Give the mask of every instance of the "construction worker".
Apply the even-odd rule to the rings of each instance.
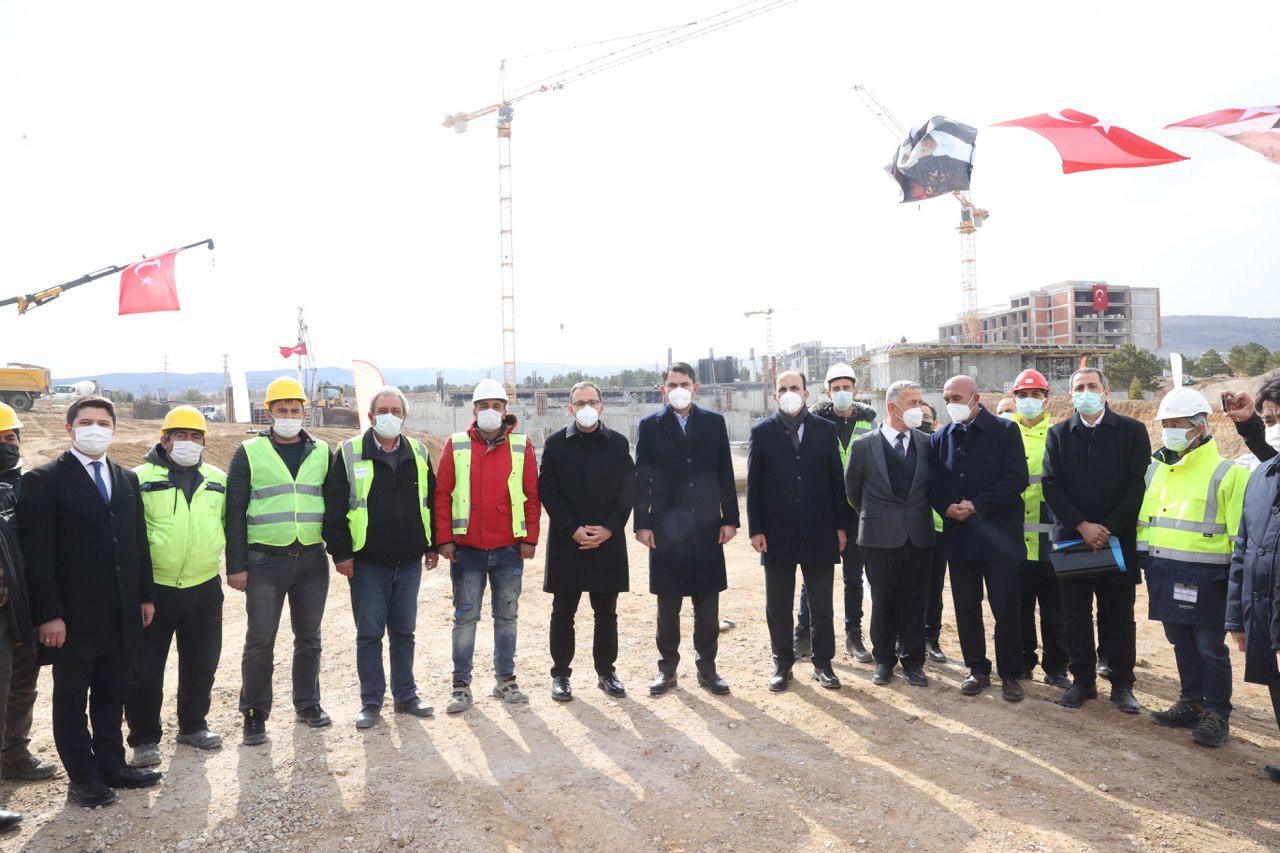
[[[361,435],[342,442],[333,457],[325,484],[326,515],[323,536],[338,573],[348,579],[356,631],[356,660],[362,705],[354,720],[357,728],[371,728],[379,719],[387,687],[382,652],[382,636],[388,636],[391,665],[391,688],[394,712],[423,717],[433,714],[433,707],[418,698],[413,672],[417,602],[423,568],[434,569],[438,558],[433,545],[433,504],[435,479],[426,445],[401,433],[409,408],[404,392],[393,386],[382,386],[372,394],[369,411],[370,428]]]
[[[264,401],[271,421],[268,432],[244,442],[232,457],[227,478],[226,534],[227,585],[246,594],[247,629],[242,661],[242,686],[238,706],[244,718],[243,744],[258,745],[267,742],[265,725],[271,711],[275,643],[284,602],[288,597],[294,640],[292,694],[296,720],[317,728],[331,724],[320,704],[321,625],[329,583],[328,564],[321,537],[324,513],[323,487],[330,461],[328,446],[301,429],[306,415],[306,394],[300,382],[290,377],[280,377],[269,383]]]
[[[1013,393],[1014,411],[1010,417],[1020,427],[1029,475],[1029,486],[1023,494],[1025,516],[1024,533],[1027,555],[1021,566],[1019,581],[1021,594],[1021,631],[1023,647],[1024,680],[1031,680],[1037,663],[1043,667],[1045,683],[1064,690],[1072,686],[1066,672],[1069,662],[1061,588],[1049,559],[1049,535],[1052,531],[1052,516],[1044,501],[1041,483],[1045,443],[1052,422],[1047,409],[1049,386],[1044,376],[1034,369],[1026,369],[1014,380]],[[1037,656],[1037,629],[1035,617],[1037,601],[1040,609],[1040,637],[1043,644],[1043,659]]]
[[[143,463],[135,469],[141,489],[156,590],[156,617],[144,632],[142,648],[135,654],[131,682],[125,709],[135,768],[160,764],[161,713],[166,662],[176,634],[178,650],[177,742],[205,750],[221,747],[222,737],[208,731],[207,720],[213,683],[221,652],[223,595],[219,569],[225,542],[226,473],[203,461],[207,426],[203,414],[189,405],[170,409],[161,426],[161,441],[149,451]]]
[[[835,423],[842,471],[847,467],[852,444],[858,437],[875,430],[876,414],[874,408],[854,400],[857,378],[854,369],[846,363],[836,363],[829,368],[825,377],[825,385],[830,401],[821,401],[810,408],[813,414]],[[846,534],[847,545],[841,555],[844,594],[845,638],[845,651],[862,664],[873,661],[872,652],[865,647],[862,623],[864,598],[863,557],[858,544],[858,516],[852,512]],[[802,583],[794,637],[793,650],[796,659],[811,656],[810,610],[806,586]]]
[[[1167,710],[1152,712],[1149,717],[1160,726],[1192,728],[1191,737],[1197,743],[1215,748],[1228,741],[1232,686],[1231,660],[1225,641],[1229,570],[1242,515],[1244,494],[1249,477],[1247,469],[1223,458],[1209,432],[1210,403],[1196,390],[1180,386],[1163,397],[1156,415],[1163,429],[1163,448],[1156,453],[1146,476],[1147,488],[1138,521],[1138,548],[1148,584],[1149,619],[1162,622],[1166,636],[1173,645],[1181,684],[1179,699]]]
[[[477,384],[473,393],[473,422],[466,431],[452,435],[443,448],[435,498],[436,518],[452,520],[450,525],[438,524],[439,555],[450,562],[454,610],[452,692],[445,711],[460,714],[472,705],[471,681],[476,629],[486,584],[490,584],[494,627],[494,696],[508,703],[527,703],[528,697],[519,687],[514,671],[518,612],[524,562],[535,556],[541,514],[537,465],[527,437],[515,432],[517,417],[507,412],[507,390],[497,381],[487,378]]]

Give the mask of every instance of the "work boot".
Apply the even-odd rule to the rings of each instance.
[[[1126,713],[1135,714],[1140,713],[1140,705],[1133,693],[1132,689],[1127,687],[1113,685],[1110,698],[1112,702],[1118,710]]]
[[[793,657],[797,660],[804,658],[808,658],[812,656],[812,645],[810,633],[808,629],[796,628],[793,635]]]
[[[1157,725],[1168,727],[1181,727],[1192,728],[1199,724],[1204,713],[1202,703],[1186,701],[1181,699],[1176,702],[1166,711],[1154,711],[1149,714],[1150,719]]]
[[[1214,711],[1205,711],[1197,726],[1193,729],[1191,736],[1194,741],[1200,744],[1211,747],[1219,747],[1227,742],[1229,738],[1229,721]]]
[[[265,727],[265,718],[260,709],[250,709],[244,712],[243,734],[242,743],[246,745],[260,745],[265,743],[267,739]]]
[[[28,755],[11,763],[6,763],[0,773],[0,778],[7,779],[19,779],[31,781],[40,781],[56,777],[60,772],[58,766],[52,762],[42,760],[33,755]]]
[[[1110,679],[1112,674],[1112,670],[1106,657],[1099,657],[1096,666],[1096,672],[1099,677],[1103,678]]]
[[[792,678],[792,672],[793,664],[789,662],[776,662],[774,672],[768,680],[768,691],[776,693],[786,691]]]
[[[210,750],[222,747],[223,740],[220,735],[210,732],[206,729],[187,734],[179,733],[175,739],[178,744],[189,745],[202,750]]]
[[[847,653],[860,663],[870,663],[873,659],[873,655],[864,645],[862,630],[860,626],[853,626],[846,629],[846,639],[845,644]]]
[[[158,744],[152,743],[147,744],[139,744],[133,748],[132,763],[134,767],[142,768],[156,766],[161,763],[161,756]]]
[[[929,660],[936,663],[947,663],[947,657],[944,652],[940,649],[938,638],[927,638],[925,646],[926,650],[926,655]]]

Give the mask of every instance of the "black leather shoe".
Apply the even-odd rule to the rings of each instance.
[[[697,683],[706,690],[717,695],[724,695],[730,693],[730,688],[726,681],[716,672],[706,674],[699,672],[697,676]]]
[[[768,687],[769,691],[777,693],[786,691],[792,678],[792,664],[788,663],[776,663],[774,672],[768,681]]]
[[[372,728],[378,721],[380,717],[380,707],[376,705],[364,705],[354,718],[354,724],[357,729],[365,729]]]
[[[567,676],[556,676],[552,678],[551,693],[551,698],[556,701],[561,702],[567,702],[573,699],[572,691],[570,681]]]
[[[1135,714],[1139,713],[1141,709],[1139,704],[1130,688],[1124,687],[1113,686],[1111,692],[1110,700],[1120,711],[1131,714]]]
[[[95,780],[78,784],[73,782],[68,785],[67,801],[88,808],[93,808],[106,805],[114,802],[119,798],[116,791],[99,780]]]
[[[940,647],[937,639],[926,639],[926,655],[930,661],[938,663],[947,663],[947,657]]]
[[[106,785],[114,788],[139,789],[153,786],[159,782],[163,775],[161,771],[147,770],[126,766],[112,773],[103,775],[103,781]]]
[[[1264,767],[1264,773],[1272,782],[1280,783],[1280,765],[1269,765]]]
[[[1087,699],[1096,699],[1099,695],[1095,684],[1086,685],[1076,682],[1056,701],[1058,705],[1069,708],[1080,708]]]
[[[23,821],[23,817],[20,813],[4,810],[0,810],[0,832],[5,832],[15,827]]]
[[[1097,661],[1095,669],[1098,676],[1102,678],[1110,679],[1112,674],[1112,670],[1106,657],[1099,657]]]
[[[677,676],[675,673],[667,674],[659,672],[649,687],[649,691],[652,696],[658,696],[664,694],[677,686]]]
[[[314,728],[324,727],[331,724],[331,720],[328,714],[318,704],[296,711],[296,721],[305,723]]]
[[[1064,674],[1060,673],[1046,673],[1043,678],[1045,684],[1064,690],[1070,688],[1072,684],[1071,680]]]
[[[1024,691],[1018,679],[1002,679],[1002,698],[1007,701],[1016,702],[1024,701]]]
[[[834,673],[829,663],[823,666],[814,668],[813,679],[817,681],[821,687],[826,689],[837,690],[841,688],[841,683],[838,677]]]
[[[394,702],[394,709],[395,713],[408,714],[419,717],[431,716],[434,711],[434,707],[416,697],[406,700]]]
[[[991,685],[991,680],[989,675],[976,673],[971,672],[962,682],[960,686],[960,692],[966,696],[976,696]]]
[[[259,709],[250,709],[244,712],[243,737],[241,742],[245,745],[260,745],[265,743],[267,739],[265,728],[265,717]]]
[[[626,692],[624,685],[617,676],[615,671],[610,673],[598,675],[598,687],[607,695],[613,698],[625,698]]]
[[[871,677],[872,684],[881,685],[886,685],[893,677],[893,667],[886,664],[877,664]]]
[[[924,687],[928,687],[928,680],[923,670],[918,668],[904,671],[904,676],[909,686]]]

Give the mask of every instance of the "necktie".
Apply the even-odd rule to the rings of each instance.
[[[896,449],[900,456],[905,460],[907,454],[907,450],[905,440],[907,436],[907,433],[898,433],[897,438],[896,436],[897,445]]]
[[[102,475],[101,471],[103,463],[100,461],[94,461],[90,463],[94,470],[94,481],[105,503],[109,503],[110,500],[107,487]]]

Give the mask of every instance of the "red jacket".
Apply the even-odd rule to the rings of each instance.
[[[471,481],[471,498],[472,508],[467,534],[455,537],[451,529],[453,491],[456,483],[452,438],[445,443],[436,480],[434,515],[440,520],[437,531],[438,545],[452,542],[484,550],[491,550],[516,543],[511,518],[512,507],[507,482],[511,472],[511,452],[509,440],[489,448],[473,422],[467,431],[472,438]],[[538,543],[541,507],[538,495],[538,471],[531,443],[523,469],[523,488],[526,499],[524,510],[527,535],[521,541],[530,544]],[[506,436],[512,432],[516,424],[515,415],[507,415],[504,426]]]

